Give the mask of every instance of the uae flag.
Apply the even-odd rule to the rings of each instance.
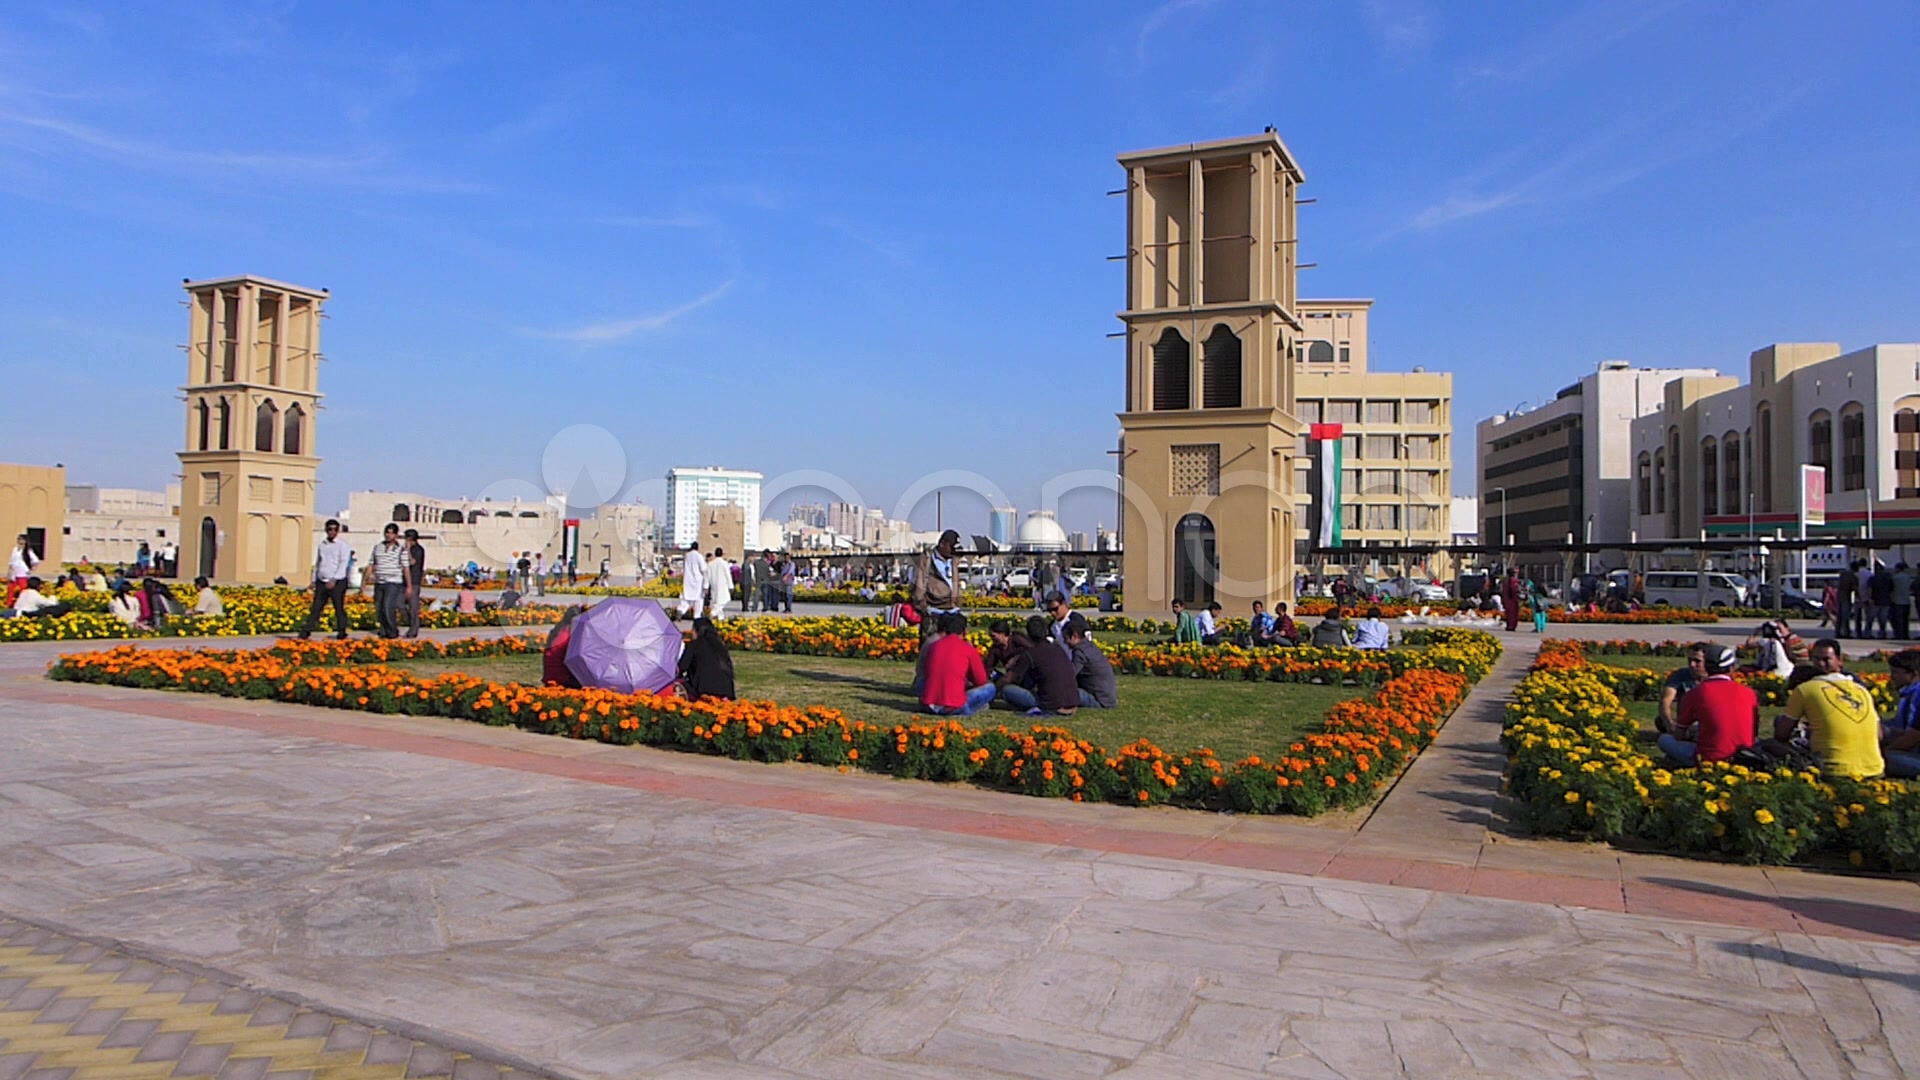
[[[1343,425],[1333,424],[1311,424],[1310,433],[1318,459],[1315,475],[1315,509],[1318,515],[1316,546],[1320,548],[1336,548],[1343,544],[1341,517],[1342,494],[1341,489],[1343,442]]]

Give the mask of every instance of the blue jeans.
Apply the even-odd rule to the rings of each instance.
[[[1658,736],[1658,744],[1661,750],[1676,761],[1688,767],[1697,763],[1697,743],[1680,739],[1670,734],[1663,734]]]
[[[1015,684],[1010,684],[1000,689],[999,696],[1017,711],[1024,712],[1038,707],[1037,699],[1034,693],[1026,688]]]
[[[1897,751],[1885,750],[1883,754],[1885,765],[1885,775],[1890,778],[1907,779],[1920,778],[1920,752],[1912,751]]]
[[[996,696],[996,689],[992,683],[984,683],[968,690],[965,705],[958,708],[938,705],[927,705],[927,711],[935,715],[951,715],[970,716],[989,707]]]
[[[1083,688],[1079,691],[1081,708],[1092,708],[1097,709],[1103,707],[1090,691]]]

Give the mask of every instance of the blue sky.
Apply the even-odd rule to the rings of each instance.
[[[1472,492],[1472,422],[1553,392],[1607,358],[1743,370],[1747,352],[1773,340],[1914,341],[1920,280],[1920,8],[1908,3],[1619,2],[1520,4],[1273,2],[811,5],[547,5],[173,2],[9,5],[0,15],[1,367],[17,399],[0,434],[0,460],[66,463],[73,480],[158,488],[176,470],[186,320],[179,280],[249,272],[333,290],[325,336],[322,511],[364,487],[469,495],[511,479],[538,483],[547,442],[572,424],[603,426],[625,447],[628,485],[686,463],[832,474],[889,511],[927,473],[966,469],[1030,508],[1048,477],[1109,467],[1123,377],[1117,331],[1123,222],[1117,152],[1277,128],[1305,168],[1302,295],[1374,297],[1374,365],[1456,373],[1455,491]],[[1064,504],[1070,527],[1113,518],[1109,498],[1085,492]],[[948,521],[983,528],[984,503],[955,494]]]

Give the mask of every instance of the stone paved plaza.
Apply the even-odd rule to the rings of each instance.
[[[464,1053],[496,1075],[515,1064],[564,1076],[1308,1076],[1834,1077],[1920,1075],[1920,894],[1912,882],[1721,866],[1503,836],[1488,778],[1500,770],[1486,749],[1500,694],[1538,639],[1515,634],[1507,658],[1371,818],[1306,822],[1074,805],[803,767],[772,767],[586,744],[470,725],[51,683],[37,677],[56,647],[0,649],[0,904],[10,933],[66,933],[410,1041],[433,1063]],[[19,1039],[31,1018],[6,999],[34,988],[0,972],[0,1037]],[[0,1059],[0,1077],[26,1072],[19,1053]],[[133,1075],[78,1059],[79,1075]],[[1655,628],[1635,636],[1689,637],[1685,628]]]

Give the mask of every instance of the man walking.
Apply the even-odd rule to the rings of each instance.
[[[399,637],[398,616],[409,587],[410,568],[407,549],[400,541],[398,525],[390,523],[384,529],[382,542],[376,546],[370,558],[379,635],[383,640]]]
[[[421,592],[425,573],[426,550],[419,540],[419,532],[409,527],[404,534],[409,566],[409,577],[404,600],[408,626],[405,636],[409,638],[418,638],[420,627]]]
[[[352,553],[349,544],[339,539],[341,524],[330,518],[324,525],[325,539],[318,545],[313,576],[313,599],[308,616],[298,636],[302,640],[309,639],[328,603],[333,605],[336,639],[347,638],[347,621],[344,605]]]
[[[793,602],[797,581],[797,567],[792,555],[783,555],[779,563],[780,596],[784,613],[793,614]]]
[[[710,605],[708,617],[714,620],[723,620],[726,616],[726,609],[731,600],[733,581],[733,566],[725,557],[723,548],[716,547],[706,567]]]
[[[1854,635],[1855,602],[1860,591],[1859,572],[1864,564],[1856,560],[1840,571],[1837,581],[1837,604],[1836,637],[1845,639]]]
[[[706,599],[706,563],[697,542],[689,544],[683,558],[683,568],[681,597],[676,607],[676,618],[693,617],[698,619],[702,614]]]
[[[760,599],[760,586],[764,579],[765,561],[758,555],[751,555],[741,563],[741,596],[743,613],[750,613],[754,611]]]
[[[545,596],[546,592],[547,578],[547,565],[544,550],[535,555],[533,566],[533,592],[537,595]]]

